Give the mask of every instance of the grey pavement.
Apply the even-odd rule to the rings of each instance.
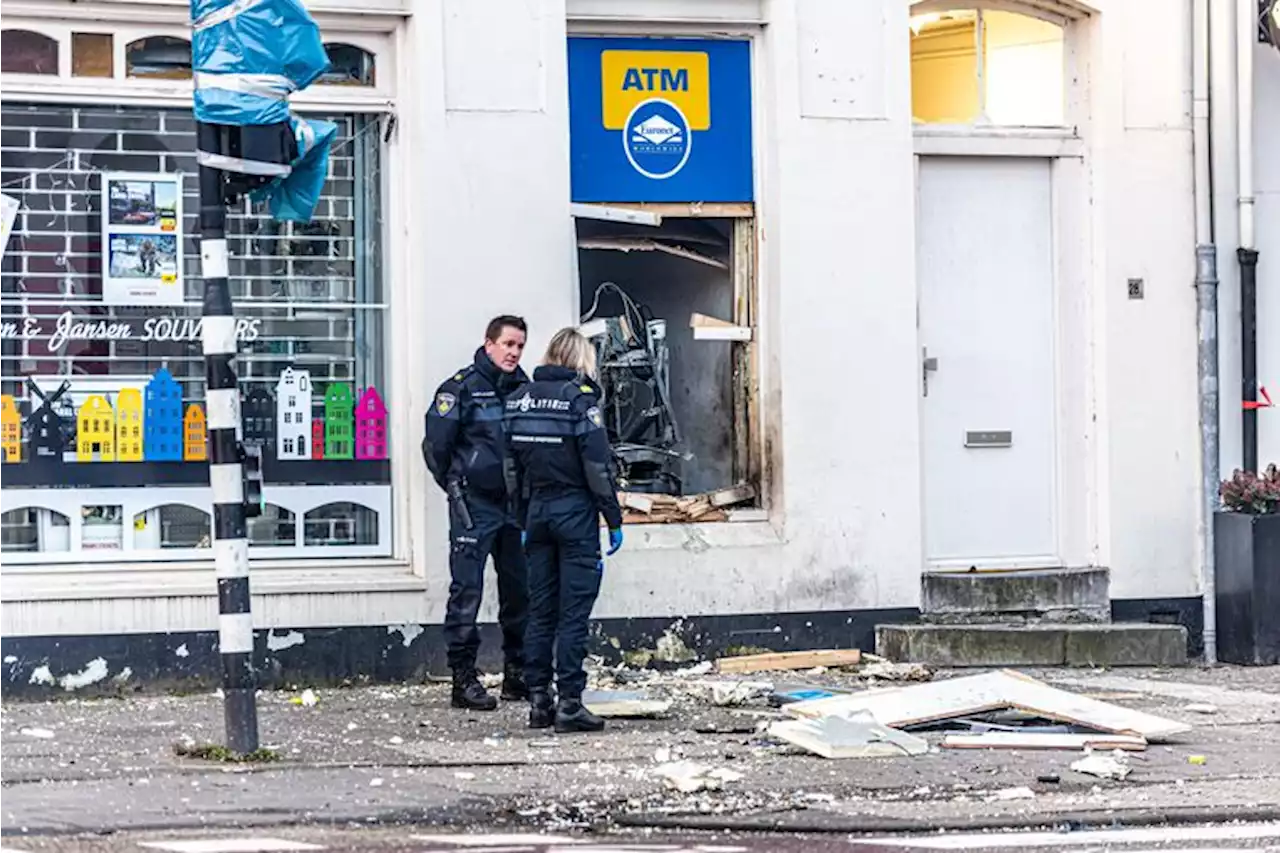
[[[717,708],[686,695],[672,677],[650,687],[672,693],[676,703],[667,719],[613,721],[604,735],[561,737],[527,731],[522,706],[505,706],[492,715],[449,710],[447,687],[428,685],[320,690],[316,706],[293,704],[298,693],[270,692],[259,697],[263,743],[279,751],[280,762],[246,767],[179,758],[173,744],[218,742],[222,735],[221,700],[212,695],[5,704],[0,722],[3,739],[3,828],[6,849],[23,834],[57,846],[59,836],[211,829],[271,829],[361,826],[562,833],[621,826],[633,833],[655,828],[744,832],[758,829],[830,834],[1059,825],[1148,825],[1171,821],[1280,820],[1280,669],[1216,669],[1030,672],[1062,687],[1191,723],[1196,728],[1178,741],[1133,756],[1131,777],[1119,783],[1081,775],[1067,769],[1076,753],[940,751],[913,758],[824,760],[773,744],[752,730],[772,712],[761,704],[738,708]],[[683,758],[742,774],[719,790],[684,794],[666,789],[655,772],[659,758]],[[1186,709],[1190,703],[1214,703],[1217,713],[1201,715]],[[854,683],[853,675],[785,676]]]

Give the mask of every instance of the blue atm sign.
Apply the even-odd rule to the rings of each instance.
[[[674,39],[606,39],[570,38],[568,59],[571,142],[572,196],[575,201],[733,202],[753,200],[752,164],[750,46],[748,42]]]

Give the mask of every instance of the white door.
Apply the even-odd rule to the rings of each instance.
[[[1030,158],[921,157],[918,175],[917,263],[919,281],[926,556],[934,566],[1027,566],[1056,564],[1055,331],[1050,160]]]

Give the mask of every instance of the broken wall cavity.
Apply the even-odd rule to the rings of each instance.
[[[580,313],[589,310],[599,284],[608,281],[617,284],[638,304],[666,323],[670,365],[671,406],[683,440],[675,450],[693,456],[680,465],[684,493],[695,494],[724,488],[734,483],[733,447],[734,419],[732,343],[721,341],[696,341],[688,321],[695,312],[730,321],[734,316],[732,271],[656,251],[586,249],[579,251]],[[625,232],[629,238],[648,239],[704,231],[708,243],[669,238],[664,240],[727,264],[732,222],[728,220],[668,220],[661,229],[636,227]],[[596,318],[622,315],[622,302],[615,293],[602,293]],[[579,236],[591,233],[585,223],[580,223]]]

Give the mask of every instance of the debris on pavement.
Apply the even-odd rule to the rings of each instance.
[[[1192,755],[1188,757],[1188,763],[1199,766],[1205,765],[1207,762],[1206,756],[1200,755]]]
[[[299,695],[291,698],[290,701],[293,704],[305,707],[311,707],[317,705],[319,700],[315,692],[310,689],[306,689]]]
[[[50,739],[55,737],[55,733],[48,729],[31,727],[33,728],[24,728],[20,729],[19,733],[24,736],[40,739]]]
[[[1035,799],[1035,792],[1031,789],[1024,786],[1019,786],[998,790],[993,792],[986,799],[989,801],[1010,801],[1028,799]]]
[[[1034,716],[1097,731],[1143,736],[1147,741],[1158,742],[1192,730],[1189,725],[1092,699],[1058,689],[1011,670],[993,672],[928,683],[795,703],[783,708],[788,715],[808,719],[849,715],[858,711],[868,711],[881,725],[898,728],[1010,709]]]
[[[673,704],[670,700],[655,698],[643,692],[613,691],[598,690],[600,691],[585,691],[582,696],[582,704],[596,715],[607,718],[647,718],[658,717],[668,712]]]
[[[789,685],[777,688],[768,696],[770,706],[779,707],[793,703],[833,697],[837,695],[847,695],[850,691],[832,687],[812,685]]]
[[[1086,750],[1086,756],[1070,764],[1070,769],[1076,772],[1106,779],[1124,780],[1131,773],[1131,768],[1128,764],[1128,755],[1119,749],[1107,754],[1095,753],[1090,750]]]
[[[740,781],[744,774],[724,768],[712,768],[689,761],[678,761],[660,765],[655,771],[668,788],[684,793],[693,793],[704,790],[719,790],[725,783]]]
[[[1217,714],[1219,710],[1217,706],[1207,703],[1193,703],[1185,706],[1185,710],[1192,713],[1207,715],[1212,715]]]
[[[1117,749],[1131,751],[1144,751],[1148,742],[1142,737],[1104,733],[1070,733],[1064,734],[1032,732],[1028,733],[995,731],[974,734],[949,734],[944,737],[942,747],[951,749],[1065,750],[1080,751],[1086,748],[1099,749]]]
[[[721,673],[736,673],[740,674],[769,671],[798,670],[806,670],[818,667],[830,667],[857,666],[861,660],[861,652],[857,648],[846,650],[820,650],[761,654],[721,658],[716,663],[716,670]]]
[[[858,675],[867,678],[885,681],[895,681],[926,682],[932,680],[934,675],[933,670],[924,664],[916,663],[897,663],[886,661],[875,661],[863,665],[858,671]]]
[[[913,756],[929,753],[929,744],[923,738],[879,724],[870,712],[862,711],[846,716],[830,716],[814,720],[791,720],[772,724],[768,731],[771,736],[828,759]]]

